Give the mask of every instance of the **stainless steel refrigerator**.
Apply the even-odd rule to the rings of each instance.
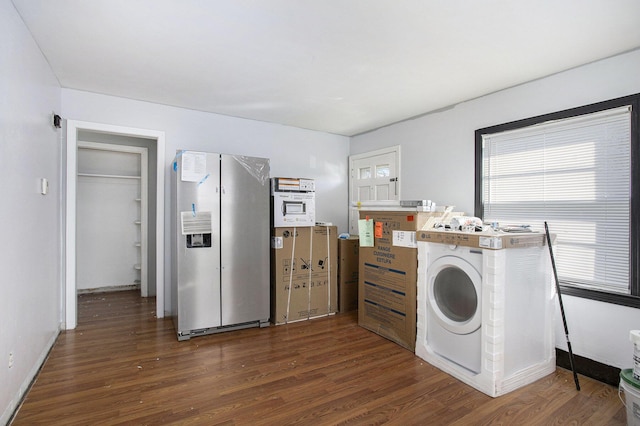
[[[172,169],[172,254],[171,311],[179,340],[186,340],[194,336],[250,327],[269,325],[270,294],[270,218],[269,159],[190,151],[178,151]]]

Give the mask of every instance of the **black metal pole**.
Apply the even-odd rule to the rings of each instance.
[[[564,327],[565,335],[569,354],[570,364],[573,374],[576,390],[580,391],[580,387],[576,369],[575,371],[574,357],[569,337],[569,333],[565,314],[561,295],[561,291],[558,279],[554,256],[553,253],[550,235],[546,220],[544,223],[547,242],[551,259],[552,267],[554,275],[557,294]]]

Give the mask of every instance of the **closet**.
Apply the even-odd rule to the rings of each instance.
[[[148,297],[147,256],[147,155],[147,148],[78,141],[77,158],[77,197],[76,248],[77,263],[76,287],[78,293],[139,289],[142,297]]]

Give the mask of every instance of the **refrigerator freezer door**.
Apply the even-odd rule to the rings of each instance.
[[[219,230],[220,208],[220,154],[185,152],[177,160],[181,166],[174,170],[176,204],[177,210],[175,216],[174,237],[176,241],[173,248],[177,261],[173,265],[175,275],[173,302],[178,304],[171,310],[177,310],[177,334],[214,327],[221,326],[220,303],[220,234]]]
[[[269,215],[270,203],[269,174],[269,159],[222,155],[221,168],[221,225],[222,245],[221,249],[222,277],[221,299],[222,325],[238,324],[258,320],[268,321],[270,306],[270,223]]]

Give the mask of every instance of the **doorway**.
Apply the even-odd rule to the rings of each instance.
[[[115,150],[124,149],[136,150],[135,146],[149,147],[149,153],[148,206],[150,213],[146,216],[149,220],[148,233],[148,251],[145,257],[148,261],[148,282],[150,292],[155,289],[156,301],[156,317],[161,318],[165,315],[164,303],[165,297],[164,272],[164,157],[165,147],[164,132],[69,120],[66,123],[66,159],[65,248],[65,262],[63,266],[65,279],[63,308],[65,329],[74,329],[77,325],[77,249],[77,227],[78,165],[78,147],[88,142],[110,144]]]
[[[148,154],[149,148],[111,143],[87,142],[91,135],[81,132],[78,143],[76,225],[77,234],[76,247],[76,289],[78,293],[96,293],[109,291],[138,290],[141,297],[155,296],[155,284],[149,292],[147,265],[148,229]]]

